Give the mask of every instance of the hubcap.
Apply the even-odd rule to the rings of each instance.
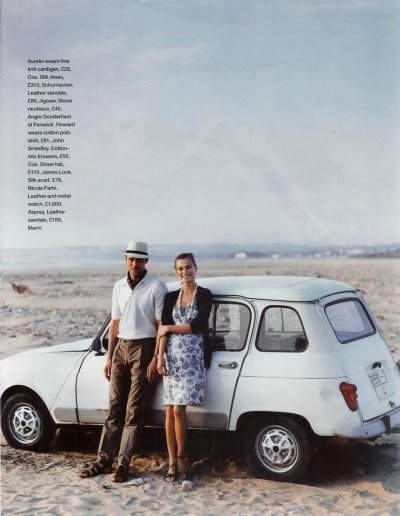
[[[39,436],[41,431],[42,425],[41,418],[35,408],[28,404],[24,404],[18,406],[10,416],[10,428],[16,440],[17,440],[21,443],[26,444],[34,442]]]
[[[259,435],[257,439],[257,446],[256,451],[259,458],[269,470],[282,473],[291,470],[297,461],[299,452],[296,440],[292,434],[286,428],[274,426],[263,430]]]

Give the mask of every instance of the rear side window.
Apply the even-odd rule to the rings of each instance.
[[[266,309],[262,315],[260,327],[257,340],[257,347],[260,351],[277,352],[300,352],[305,350],[308,346],[308,342],[298,313],[292,308],[281,306],[274,306]]]
[[[376,330],[370,318],[361,302],[357,299],[350,299],[329,304],[324,308],[329,321],[339,341],[344,344],[356,340],[361,339],[374,334]]]

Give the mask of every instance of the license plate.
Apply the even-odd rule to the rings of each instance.
[[[393,394],[393,390],[384,372],[381,368],[374,368],[374,370],[368,374],[371,384],[374,388],[377,395],[380,400],[384,400]]]

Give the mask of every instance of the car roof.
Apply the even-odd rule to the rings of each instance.
[[[271,276],[243,276],[200,278],[196,279],[197,283],[201,286],[208,288],[215,296],[222,295],[237,296],[255,299],[264,299],[282,301],[311,302],[333,294],[345,292],[356,292],[355,288],[345,283],[333,280],[322,278],[287,276]],[[168,283],[169,290],[177,290],[180,286],[179,282]]]

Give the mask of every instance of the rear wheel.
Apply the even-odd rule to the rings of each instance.
[[[275,416],[259,416],[251,422],[246,432],[245,439],[245,449],[247,458],[251,466],[265,477],[273,480],[286,481],[298,481],[305,471],[311,454],[311,439],[309,433],[303,425],[289,416]]]
[[[2,409],[2,415],[1,426],[3,434],[8,443],[15,448],[42,451],[48,448],[54,436],[56,427],[46,407],[42,401],[30,394],[21,393],[15,394],[6,400]]]

